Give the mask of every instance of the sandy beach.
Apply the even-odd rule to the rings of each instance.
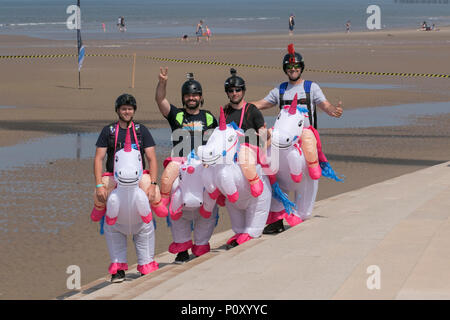
[[[318,200],[450,160],[450,78],[432,77],[433,74],[450,75],[450,27],[443,27],[437,32],[422,32],[414,30],[389,30],[369,32],[281,35],[216,35],[208,42],[196,43],[194,39],[184,43],[179,38],[85,41],[87,55],[81,73],[82,89],[78,89],[76,56],[46,58],[0,58],[0,67],[5,76],[0,79],[0,149],[23,144],[35,139],[68,134],[99,132],[102,127],[115,119],[114,100],[123,92],[134,94],[138,104],[136,119],[152,129],[168,127],[153,100],[160,66],[169,67],[168,100],[176,105],[181,106],[180,89],[187,73],[192,72],[203,85],[205,108],[218,115],[219,107],[227,102],[222,84],[229,75],[230,64],[251,66],[234,66],[247,83],[246,101],[260,100],[274,87],[286,79],[281,69],[281,62],[288,44],[292,42],[305,59],[306,68],[303,77],[318,82],[329,101],[335,104],[342,99],[344,111],[342,122],[353,110],[367,109],[367,117],[375,117],[371,110],[378,107],[397,108],[401,105],[445,103],[449,104],[446,112],[408,117],[408,124],[385,126],[383,118],[375,119],[379,125],[366,126],[356,123],[338,128],[319,129],[325,154],[336,172],[347,177],[344,183],[320,179]],[[81,268],[82,285],[106,275],[109,259],[105,239],[99,233],[98,224],[89,221],[94,185],[93,158],[53,159],[52,160],[0,171],[0,258],[3,272],[0,276],[0,299],[52,299],[66,292],[67,267],[74,264]],[[0,36],[0,55],[76,55],[76,42],[46,40],[21,36]],[[164,219],[157,218],[156,254],[166,251],[172,237]],[[419,73],[431,76],[365,75],[344,72]],[[216,233],[230,228],[226,211],[222,209]],[[168,156],[166,149],[157,147],[160,175],[162,170],[162,160]],[[133,54],[136,54],[135,86],[131,89]],[[129,241],[129,265],[136,263],[134,248]],[[266,117],[277,115],[278,109],[263,111]]]

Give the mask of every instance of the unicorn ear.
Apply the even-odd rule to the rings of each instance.
[[[223,108],[222,107],[221,105],[220,107],[220,113],[219,124],[219,128],[221,131],[226,130],[226,121]]]
[[[132,147],[131,144],[131,139],[129,129],[128,127],[127,129],[125,141],[124,151],[127,152],[131,152]]]
[[[297,110],[297,104],[298,100],[297,93],[296,93],[289,109],[289,114],[295,114]]]

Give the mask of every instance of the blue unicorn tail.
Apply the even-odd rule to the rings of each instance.
[[[169,214],[166,218],[167,226],[170,227],[171,227],[171,222],[169,216]]]
[[[105,215],[101,218],[101,219],[99,223],[100,223],[100,235],[103,235],[104,233],[104,229]]]
[[[272,186],[272,196],[277,200],[282,203],[287,213],[290,214],[297,208],[296,204],[289,200],[288,195],[282,191],[280,187],[279,186],[278,182],[275,182]]]
[[[219,211],[217,208],[216,212],[217,211],[215,219],[215,228],[217,226],[219,219]]]
[[[345,178],[345,176],[341,175],[339,176],[343,178],[342,179],[338,177],[338,176],[333,169],[329,163],[330,162],[320,162],[320,166],[322,170],[322,176],[323,176],[327,178],[332,179],[339,182],[344,182]]]

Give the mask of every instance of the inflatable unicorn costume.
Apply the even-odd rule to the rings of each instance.
[[[110,255],[111,263],[108,270],[110,274],[114,275],[119,271],[123,271],[128,269],[127,258],[127,235],[133,235],[133,240],[135,245],[138,262],[138,270],[142,276],[158,269],[158,263],[153,260],[154,256],[154,226],[152,222],[152,214],[148,199],[145,193],[138,185],[143,173],[142,161],[140,152],[132,148],[129,129],[126,134],[125,147],[114,154],[114,176],[117,186],[108,197],[106,205],[106,224],[104,228],[106,240]],[[92,220],[99,221],[101,217],[91,215]]]
[[[214,199],[219,199],[225,197],[225,205],[230,217],[232,229],[236,234],[226,242],[233,246],[241,244],[253,238],[257,238],[261,235],[265,225],[269,211],[271,198],[271,188],[267,176],[263,175],[261,166],[257,164],[256,171],[263,184],[261,193],[257,196],[253,194],[248,180],[243,173],[241,168],[237,162],[237,156],[239,148],[238,136],[243,134],[241,130],[237,130],[236,126],[226,124],[224,113],[222,108],[220,108],[220,114],[219,127],[215,128],[207,143],[207,144],[198,148],[198,155],[202,162],[206,166],[202,176],[204,185],[210,197]]]

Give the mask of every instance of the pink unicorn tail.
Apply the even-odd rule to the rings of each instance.
[[[295,114],[296,112],[298,100],[297,93],[296,93],[289,109],[289,114]]]
[[[222,107],[221,105],[220,110],[219,127],[219,128],[221,131],[226,130],[226,121],[223,108]]]

